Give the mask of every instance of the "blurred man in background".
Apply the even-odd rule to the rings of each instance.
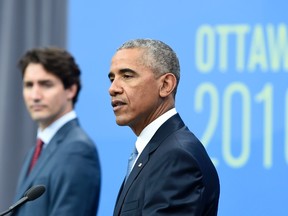
[[[79,92],[81,88],[80,76],[81,72],[72,55],[64,50],[57,48],[49,47],[51,48],[38,48],[27,51],[21,59],[19,63],[23,78],[23,94],[26,105],[32,119],[38,123],[37,143],[31,150],[26,157],[20,175],[15,200],[19,200],[31,186],[40,184],[45,185],[46,189],[45,193],[38,199],[23,205],[11,214],[15,216],[95,216],[97,212],[100,190],[100,165],[97,151],[94,143],[83,130],[80,126],[74,107],[77,101]]]

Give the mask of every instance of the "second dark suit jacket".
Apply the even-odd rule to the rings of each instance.
[[[36,200],[26,203],[17,210],[13,212],[12,216],[95,216],[97,211],[100,191],[100,165],[97,151],[94,143],[89,138],[79,125],[77,119],[68,122],[62,127],[58,131],[54,136],[47,147],[43,150],[36,164],[28,176],[27,173],[28,169],[34,150],[34,148],[29,152],[23,165],[20,175],[15,201],[20,199],[31,186],[40,184],[46,186],[46,190],[44,194]]]
[[[203,146],[193,133],[186,127],[178,114],[176,114],[166,121],[158,130],[144,149],[133,168],[125,184],[124,181],[118,195],[113,216],[187,216],[216,216],[217,214],[220,189],[219,180],[216,170]]]

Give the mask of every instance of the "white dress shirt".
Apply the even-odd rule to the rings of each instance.
[[[77,118],[76,112],[73,110],[68,113],[64,115],[58,119],[46,128],[43,130],[42,130],[39,128],[38,127],[37,137],[41,139],[44,143],[43,149],[44,147],[45,149],[53,137],[61,127],[69,121],[73,119]]]
[[[138,155],[133,165],[133,168],[135,163],[141,154],[144,149],[156,132],[161,126],[164,123],[171,117],[176,114],[177,114],[176,108],[173,108],[171,109],[160,116],[144,128],[140,134],[137,138],[135,145],[138,152]]]

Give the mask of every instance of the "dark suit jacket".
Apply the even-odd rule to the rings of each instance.
[[[27,189],[34,185],[41,184],[46,185],[46,190],[44,194],[36,200],[26,203],[17,210],[13,212],[12,216],[95,216],[97,211],[98,205],[100,186],[100,167],[97,150],[94,144],[79,126],[77,118],[68,122],[57,132],[48,145],[42,152],[36,164],[27,177],[27,171],[34,151],[33,147],[27,156],[20,174],[15,200],[19,200],[24,194]]]
[[[215,168],[201,143],[189,130],[184,124],[179,115],[177,114],[166,121],[158,130],[144,149],[134,166],[125,184],[123,183],[118,195],[114,212],[114,216],[172,216],[216,216],[217,212],[220,189],[218,176]]]

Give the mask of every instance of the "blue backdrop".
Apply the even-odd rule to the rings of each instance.
[[[141,38],[152,38],[162,40],[171,46],[178,54],[181,65],[181,79],[176,101],[177,109],[190,129],[202,140],[219,173],[221,184],[221,194],[219,208],[219,216],[253,216],[288,215],[285,207],[288,190],[288,90],[287,86],[288,60],[288,0],[214,0],[190,1],[186,0],[174,1],[153,0],[139,1],[126,0],[118,1],[85,1],[71,0],[69,11],[69,49],[75,56],[82,69],[83,88],[77,108],[83,126],[96,142],[99,152],[102,165],[102,187],[99,216],[111,215],[120,185],[124,177],[129,154],[136,139],[130,128],[117,126],[111,106],[108,91],[110,83],[107,76],[111,58],[118,46],[128,39]]]

